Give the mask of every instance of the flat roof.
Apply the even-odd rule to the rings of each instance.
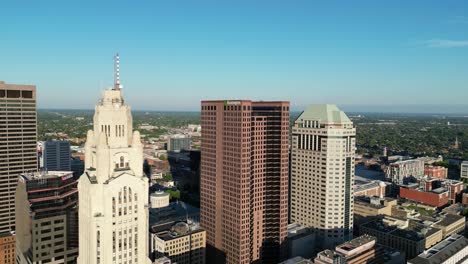
[[[434,223],[437,225],[444,226],[448,226],[460,220],[466,218],[463,216],[459,215],[447,214],[441,221]]]
[[[363,224],[362,226],[376,230],[391,235],[410,240],[415,241],[419,241],[440,231],[440,229],[435,228],[431,227],[421,226],[411,226],[411,224],[408,228],[402,229],[395,226],[387,225],[380,220],[375,220],[377,221],[373,221]]]
[[[461,235],[453,234],[422,253],[415,258],[409,261],[408,263],[417,264],[437,264],[443,262],[456,253],[468,246],[468,239]]]
[[[431,191],[438,194],[449,191],[445,188],[441,187],[439,188],[434,189]]]
[[[363,245],[371,242],[376,241],[376,238],[372,236],[366,234],[361,236],[360,236],[342,244],[339,245],[335,248],[339,248],[348,251],[350,251]]]
[[[161,208],[149,208],[149,227],[157,226],[172,223],[177,221],[186,220],[187,216],[190,218],[194,216],[199,216],[200,212],[198,208],[192,206],[186,203],[180,201],[178,202],[172,202],[168,206]]]
[[[71,175],[69,174],[73,174],[73,171],[41,171],[43,172],[38,172],[24,173],[20,175],[27,180],[45,179],[52,178],[56,178]]]
[[[165,241],[171,240],[190,235],[204,231],[199,225],[195,224],[188,224],[184,222],[176,222],[170,229],[162,231],[161,231],[155,234],[157,237]],[[177,226],[179,225],[182,227],[177,228],[173,228]]]

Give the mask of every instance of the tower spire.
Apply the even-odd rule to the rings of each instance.
[[[114,86],[113,90],[119,90],[121,89],[120,78],[119,59],[119,55],[117,52],[116,55],[114,57]]]

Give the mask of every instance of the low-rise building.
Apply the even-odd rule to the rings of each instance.
[[[355,181],[354,195],[355,197],[360,196],[371,196],[384,197],[386,193],[387,184],[383,181],[375,180],[376,181],[365,182]]]
[[[16,239],[15,235],[11,232],[6,232],[1,234],[0,235],[0,263],[5,264],[15,264],[16,262]]]
[[[360,226],[364,223],[378,219],[380,216],[385,215],[391,216],[393,207],[396,206],[397,202],[395,199],[388,198],[370,197],[354,197],[354,216],[353,214],[354,221],[354,229],[353,231],[355,235],[358,235]]]
[[[460,235],[452,235],[447,238],[407,262],[409,264],[462,264],[468,262],[468,239]]]
[[[427,165],[433,165],[434,163],[443,161],[443,157],[441,156],[437,156],[439,157],[421,157],[417,159],[424,161],[424,164]]]
[[[468,180],[468,161],[463,161],[460,166],[461,167],[460,174],[460,179],[463,180]]]
[[[182,221],[186,221],[194,223],[199,223],[200,219],[200,213],[199,209],[181,201],[173,202],[168,205],[169,206],[158,208],[149,208],[149,224],[150,228],[156,228],[156,227],[160,230],[164,230],[169,229],[176,222]]]
[[[179,264],[205,264],[206,236],[206,232],[197,225],[199,224],[189,224],[185,222],[177,222],[169,230],[159,230],[156,228],[151,228],[151,233],[150,252],[152,259],[157,259],[163,257],[167,257],[173,262]]]
[[[463,191],[465,188],[463,182],[459,181],[451,180],[446,180],[442,183],[449,191],[449,200],[452,204],[458,202],[456,201],[460,201],[461,195]]]
[[[390,198],[368,197],[355,197],[354,202],[354,215],[358,215],[362,217],[376,216],[381,215],[386,215],[391,216],[391,207],[397,205],[397,200]]]
[[[412,188],[412,186],[406,185],[404,186],[400,186],[400,195],[399,193],[400,198],[404,198],[413,201],[419,202],[428,205],[436,207],[441,207],[445,205],[449,202],[449,191],[446,189],[441,187],[441,188],[434,189],[430,191],[426,191],[420,188]]]
[[[434,178],[445,179],[447,178],[448,170],[447,168],[440,166],[436,166],[426,165],[424,168],[424,175],[430,177]]]
[[[333,250],[327,249],[318,253],[316,258],[314,260],[314,264],[342,264],[346,263],[345,260],[344,256],[340,254]]]
[[[455,203],[461,199],[461,193],[463,192],[464,188],[463,182],[454,180],[426,177],[420,177],[416,179],[416,183],[412,183],[400,186],[400,197],[437,207],[443,206],[449,202],[451,203]],[[402,188],[407,189],[402,191]]]
[[[319,253],[315,259],[315,264],[345,263],[349,264],[368,263],[400,263],[404,262],[404,256],[398,251],[376,243],[376,238],[368,235],[363,235],[340,245],[336,246],[335,250],[326,250]]]
[[[386,174],[386,178],[392,182],[396,184],[403,184],[403,180],[408,177],[413,176],[413,177],[424,176],[424,159],[413,159],[409,160],[399,161],[392,163],[387,167]]]
[[[442,212],[449,214],[456,215],[460,215],[462,212],[464,208],[464,206],[460,203],[455,203],[443,209]]]
[[[409,259],[413,258],[424,251],[425,249],[429,248],[442,240],[442,231],[436,228],[418,225],[419,224],[411,224],[409,220],[405,220],[393,219],[387,216],[383,219],[377,220],[360,225],[360,234],[362,235],[367,234],[376,237],[378,243],[382,244],[388,247],[394,248],[406,253],[406,257]]]
[[[288,225],[288,255],[290,258],[297,257],[312,258],[316,254],[315,250],[316,246],[316,235],[312,229],[297,223],[292,224]]]
[[[468,205],[468,193],[462,193],[462,204],[464,205]]]
[[[445,238],[453,234],[462,233],[465,229],[465,217],[460,215],[447,214],[440,220],[434,223],[432,226],[441,230],[442,232],[443,238]]]
[[[162,258],[158,258],[152,263],[155,264],[172,264],[172,262],[169,258],[165,257],[160,257]]]
[[[303,258],[304,257],[296,256],[298,257],[294,257],[281,262],[278,264],[312,264],[315,263],[311,261],[311,260]]]

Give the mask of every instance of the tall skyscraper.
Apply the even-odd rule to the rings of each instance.
[[[36,171],[38,162],[37,157],[36,142],[37,138],[36,119],[36,90],[35,86],[29,85],[20,85],[8,84],[0,81],[0,192],[1,196],[0,203],[0,237],[2,237],[0,243],[11,241],[11,232],[15,230],[15,193],[19,175],[25,172]],[[0,251],[7,247],[0,245]],[[1,251],[0,255],[5,254]]]
[[[292,129],[291,180],[291,221],[316,229],[321,246],[332,246],[343,242],[351,237],[353,224],[353,193],[354,171],[355,139],[356,131],[351,120],[334,105],[312,105],[305,110],[296,120]]]
[[[24,264],[31,263],[76,263],[76,258],[78,254],[78,202],[77,177],[70,171],[48,171],[50,172],[32,173],[25,173],[20,176],[16,196],[16,237],[18,248],[18,263]]]
[[[241,101],[202,101],[201,106],[202,145],[201,150],[201,199],[200,218],[201,224],[207,233],[207,263],[262,263],[278,263],[286,254],[285,240],[287,236],[288,208],[288,159],[289,125],[289,102],[255,102],[243,100]],[[213,259],[213,251],[220,253]],[[225,260],[218,260],[219,255]]]
[[[85,147],[85,172],[80,178],[78,183],[79,197],[79,249],[78,264],[91,264],[124,263],[131,264],[150,263],[148,256],[148,180],[143,173],[143,147],[138,130],[133,132],[131,111],[129,105],[125,104],[119,80],[119,67],[117,54],[115,66],[115,84],[113,89],[105,90],[95,109],[94,122],[94,129],[88,132]]]
[[[67,141],[59,141],[53,140],[55,141],[48,141],[44,142],[44,152],[43,150],[44,167],[46,170],[53,171],[71,171],[71,154],[70,143]]]

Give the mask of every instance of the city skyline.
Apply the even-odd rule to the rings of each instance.
[[[209,1],[180,4],[156,2],[137,5],[101,2],[86,5],[60,2],[32,3],[26,7],[15,3],[4,4],[5,15],[0,18],[3,36],[10,41],[2,43],[0,55],[6,63],[0,64],[1,79],[7,83],[35,84],[41,92],[38,102],[38,108],[58,108],[91,109],[93,105],[90,99],[97,91],[112,86],[112,73],[107,66],[116,50],[120,52],[124,63],[122,79],[124,91],[129,90],[128,101],[138,110],[199,110],[199,101],[223,98],[263,100],[290,100],[292,110],[305,108],[309,103],[335,103],[347,111],[373,111],[379,107],[388,108],[388,112],[466,113],[468,62],[462,59],[468,54],[466,3],[451,1],[442,3],[417,1],[410,3],[394,2],[382,6],[366,1],[355,3],[309,3],[302,1],[292,4],[278,2],[232,3],[215,4]],[[403,5],[407,12],[400,12]]]
[[[122,1],[114,0],[69,2],[54,0],[21,4],[14,2],[1,4],[0,33],[0,191],[0,264],[251,264],[468,263],[468,30],[468,1],[398,0],[382,3],[369,0],[346,1],[262,1]]]

